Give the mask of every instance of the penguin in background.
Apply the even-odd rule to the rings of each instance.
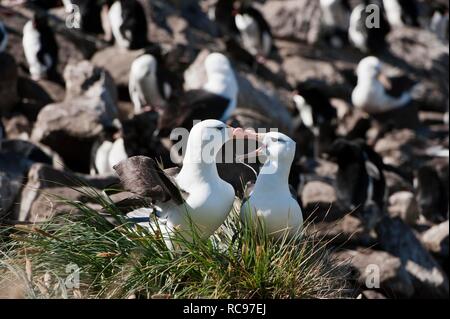
[[[401,27],[407,25],[418,27],[420,26],[419,21],[419,13],[418,4],[416,0],[383,0],[383,5],[387,20],[392,27]]]
[[[429,29],[436,34],[441,41],[445,43],[446,41],[448,44],[449,36],[449,12],[448,5],[440,4],[435,4],[432,8],[431,12],[430,17]]]
[[[0,53],[4,52],[6,49],[8,42],[8,34],[6,30],[6,28],[2,22],[0,20]]]
[[[57,70],[56,70],[58,63],[58,47],[53,30],[48,26],[47,16],[38,13],[33,16],[32,20],[28,21],[25,25],[23,31],[23,47],[26,59],[29,65],[29,71],[33,80],[38,80],[43,78],[52,79],[58,78]]]
[[[223,36],[230,34],[238,35],[239,31],[236,26],[233,12],[235,11],[234,6],[234,1],[226,0],[218,0],[214,8],[210,10],[209,15],[210,19],[216,21],[220,29]]]
[[[167,107],[167,103],[173,97],[175,92],[181,90],[181,82],[173,72],[169,70],[166,64],[165,57],[159,47],[148,48],[144,54],[135,59],[131,66],[129,85],[129,91],[131,100],[134,106],[134,113],[138,114],[144,111],[163,109]]]
[[[385,211],[387,196],[386,181],[384,175],[385,165],[380,155],[378,154],[362,140],[349,140],[344,138],[340,138],[335,141],[326,154],[326,158],[338,165],[338,170],[335,183],[338,203],[344,211],[355,211],[362,219],[367,229],[372,229],[383,216]]]
[[[333,143],[336,138],[337,120],[337,111],[330,102],[329,98],[316,88],[310,83],[299,83],[297,86],[293,96],[293,100],[298,114],[294,121],[294,125],[298,134],[303,135],[312,134],[313,138],[312,149],[312,153],[317,159]],[[311,139],[307,139],[310,145]],[[307,147],[308,152],[311,147]]]
[[[386,37],[391,30],[391,27],[385,15],[382,4],[375,1],[365,0],[364,3],[357,5],[353,10],[350,17],[350,24],[348,34],[350,42],[357,49],[366,54],[378,54],[386,48]],[[376,17],[375,13],[371,11],[369,5],[374,5],[378,7],[379,19],[379,27],[375,27],[367,25],[367,21],[374,22],[371,16]]]
[[[273,47],[273,38],[270,27],[268,23],[260,11],[252,6],[251,5],[238,3],[237,8],[233,12],[234,18],[234,22],[243,46],[247,51],[258,59],[264,61],[272,53]]]
[[[147,21],[144,9],[140,3],[136,0],[117,0],[111,7],[108,14],[113,36],[118,46],[125,49],[132,50],[143,48],[148,44],[148,30]]]
[[[335,48],[343,48],[348,42],[348,31],[350,20],[351,8],[348,0],[320,0],[320,5],[322,13],[321,26],[321,31],[322,37],[326,42],[331,44]]]
[[[120,122],[114,122],[112,126],[105,127],[99,138],[94,143],[92,147],[91,154],[90,175],[106,175],[114,173],[113,166],[123,160],[127,159],[128,157],[126,150]]]

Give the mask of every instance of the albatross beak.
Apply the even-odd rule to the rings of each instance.
[[[245,139],[260,141],[261,143],[264,137],[264,134],[259,134],[251,130],[245,130],[241,128],[237,128],[229,127],[230,132],[233,139]]]
[[[388,77],[382,73],[380,73],[379,77],[378,75],[378,80],[381,82],[386,89],[390,89],[392,88],[392,84]]]
[[[233,130],[233,139],[245,139],[257,141],[262,144],[265,134],[257,133],[251,130],[244,130],[241,128],[229,128]],[[263,144],[264,145],[260,147],[254,151],[243,155],[237,156],[237,160],[241,161],[245,159],[255,158],[257,157],[262,153],[266,146]]]
[[[264,153],[265,145],[263,145],[254,151],[247,154],[244,154],[236,157],[236,158],[238,161],[242,161],[245,159],[252,159],[257,158],[262,154]]]

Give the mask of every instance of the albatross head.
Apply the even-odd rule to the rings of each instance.
[[[291,138],[284,134],[277,132],[271,132],[264,134],[253,134],[249,132],[245,132],[246,136],[250,139],[256,139],[263,145],[255,151],[251,153],[247,154],[242,157],[247,158],[251,158],[256,156],[263,155],[267,157],[267,161],[265,162],[279,163],[283,166],[290,167],[294,159],[295,155],[296,148],[296,144]]]
[[[356,73],[357,73],[358,77],[358,79],[365,78],[375,78],[380,75],[382,67],[381,61],[377,58],[372,56],[370,56],[361,60],[358,65]]]
[[[285,164],[289,166],[291,165],[294,159],[296,147],[296,143],[290,138],[286,135],[278,132],[270,132],[263,135],[262,143],[262,147],[263,153],[267,156],[269,160],[273,161],[277,161]]]
[[[233,138],[244,138],[244,133],[242,129],[238,128],[233,128],[228,126],[222,122],[217,120],[206,120],[196,124],[191,130],[189,135],[184,163],[209,163],[207,164],[215,163],[216,157],[223,145]]]

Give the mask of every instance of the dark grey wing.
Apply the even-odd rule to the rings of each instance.
[[[122,193],[119,193],[118,196],[113,195],[109,197],[113,204],[110,208],[115,212],[119,212],[124,215],[137,209],[145,207],[152,207],[152,203],[143,198],[139,196],[135,196],[131,195],[131,196],[125,198],[121,198]],[[108,208],[104,207],[100,212],[105,214],[109,213]],[[130,193],[124,192],[128,195]]]
[[[164,169],[164,172],[167,177],[175,184],[175,179],[179,173],[181,169],[178,167],[171,167],[173,168]],[[189,195],[190,194],[182,189],[178,189],[181,194],[184,202]]]
[[[134,194],[157,201],[166,202],[172,200],[179,205],[184,202],[183,196],[177,186],[170,177],[166,175],[164,171],[160,168],[154,160],[148,157],[142,156],[135,156],[123,161],[113,167],[121,180],[121,183],[124,189]]]
[[[394,77],[389,77],[390,87],[391,88],[385,88],[386,94],[395,98],[397,98],[401,97],[403,93],[412,89],[417,83],[417,82],[406,76],[398,76]]]

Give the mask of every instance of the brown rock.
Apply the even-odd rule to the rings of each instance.
[[[410,228],[401,219],[385,217],[378,225],[376,229],[379,244],[381,249],[399,258],[410,276],[415,289],[415,297],[440,298],[448,298],[449,292],[449,284],[448,277],[436,261],[422,245]]]
[[[442,258],[447,258],[448,260],[449,254],[449,222],[448,220],[440,224],[432,227],[421,235],[421,240],[425,247],[432,253]]]
[[[64,99],[65,91],[62,87],[52,82],[45,80],[34,81],[25,77],[20,77],[18,83],[18,90],[21,101],[20,108],[21,113],[27,116],[27,118],[33,121],[36,119],[38,114],[43,107],[51,103],[60,102]]]
[[[415,225],[420,216],[418,204],[416,200],[415,195],[411,192],[402,191],[394,194],[389,197],[389,205],[388,210],[392,218],[393,217],[400,217],[406,224],[411,225]]]
[[[408,27],[402,28],[395,28],[388,36],[389,47],[395,58],[390,63],[407,71],[413,73],[421,79],[420,83],[415,89],[414,98],[421,106],[437,110],[445,111],[449,95],[449,77],[448,73],[449,63],[449,47],[445,45],[431,32],[427,30]]]
[[[36,123],[32,133],[32,140],[47,145],[60,155],[68,167],[76,171],[85,172],[89,172],[89,156],[93,142],[99,135],[103,129],[101,117],[92,107],[97,105],[100,100],[92,100],[80,98],[69,101],[58,104],[51,104],[47,106],[40,112]]]
[[[88,195],[88,193],[92,194],[94,188],[97,192],[118,181],[116,177],[107,177],[97,178],[60,171],[43,164],[34,164],[29,170],[27,182],[22,191],[20,205],[16,208],[14,216],[14,221],[27,222],[39,222],[44,221],[58,213],[66,212],[70,212],[75,209],[63,201],[68,200],[78,200],[87,203],[95,202],[95,199]]]
[[[334,61],[326,61],[318,60],[319,57],[310,58],[294,55],[292,56],[288,56],[283,59],[283,70],[287,75],[289,83],[294,87],[299,83],[311,83],[311,86],[319,90],[329,97],[336,97],[344,99],[350,97],[353,87],[348,82],[337,67]]]
[[[70,65],[66,68],[65,75],[67,90],[66,99],[60,103],[47,105],[39,114],[32,135],[32,140],[49,146],[61,156],[68,167],[76,171],[88,173],[90,159],[89,155],[93,143],[105,126],[110,126],[118,115],[117,104],[117,92],[113,82],[107,72],[102,69],[94,67],[88,61],[83,61],[75,65]]]
[[[337,260],[341,262],[348,263],[355,274],[354,278],[358,284],[369,289],[375,288],[392,297],[401,298],[411,297],[414,293],[414,288],[410,276],[404,268],[400,259],[385,252],[368,249],[360,249],[356,250],[351,250],[335,253],[334,255]]]
[[[18,199],[18,195],[22,187],[26,175],[33,162],[45,162],[52,164],[53,159],[51,152],[44,150],[38,146],[23,140],[9,140],[0,141],[0,218],[10,218],[9,214]]]
[[[66,93],[65,100],[67,100],[84,95],[91,95],[90,91],[101,92],[96,94],[105,94],[109,95],[108,97],[112,102],[117,103],[118,97],[116,86],[109,72],[102,68],[95,66],[86,60],[76,63],[71,63],[67,65],[64,71],[64,78],[66,85]],[[108,62],[111,63],[111,58]]]
[[[319,181],[311,181],[306,184],[303,189],[302,194],[302,200],[303,204],[307,206],[307,205],[317,203],[325,203],[330,204],[336,201],[336,192],[333,186],[323,182]]]
[[[136,58],[142,54],[143,54],[144,50],[134,50],[136,51],[123,50],[117,47],[109,47],[97,52],[92,58],[91,61],[95,66],[105,69],[112,77],[115,83],[120,87],[128,89],[129,78],[129,74],[131,65]]]
[[[313,235],[334,246],[345,245],[353,246],[354,245],[367,247],[375,244],[376,242],[374,236],[366,230],[361,221],[357,218],[351,215],[347,215],[338,221],[324,222],[319,222],[311,224],[305,230],[307,234]],[[314,220],[312,215],[309,220]]]
[[[271,28],[271,30],[276,37],[293,39],[310,43],[316,42],[320,31],[320,20],[321,12],[319,4],[317,1],[298,0],[287,0],[285,1],[266,1],[264,5],[261,8],[263,13]]]
[[[324,182],[318,181],[313,181],[306,183],[301,192],[301,197],[304,210],[304,214],[306,218],[313,218],[317,221],[324,221],[335,220],[343,215],[335,204],[337,199],[334,187]]]
[[[382,157],[385,164],[389,164],[397,167],[401,167],[403,171],[411,173],[423,164],[424,157],[421,155],[425,149],[429,146],[426,140],[419,136],[414,131],[407,129],[400,130],[396,130],[388,133],[382,138],[377,141],[374,150]]]
[[[410,192],[414,192],[414,188],[412,184],[397,174],[392,172],[386,171],[384,171],[385,181],[386,179],[386,185],[388,192],[389,196],[395,193],[403,191]]]
[[[9,139],[21,139],[28,140],[31,134],[32,125],[28,119],[24,115],[16,114],[3,119],[4,128]]]

